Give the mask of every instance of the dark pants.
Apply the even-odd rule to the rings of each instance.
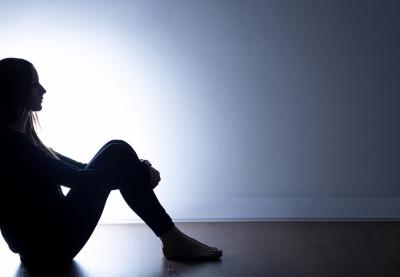
[[[73,258],[77,255],[86,243],[92,234],[100,218],[106,203],[110,190],[104,185],[94,189],[89,189],[89,186],[73,188],[68,192],[65,201],[65,208],[64,221],[61,220],[58,224],[61,235],[53,239],[49,238],[49,241],[55,241],[57,245],[49,245],[42,248],[44,253],[34,253],[34,257],[21,257],[21,261],[26,267],[34,270],[39,269],[59,268],[71,262]],[[160,236],[174,226],[173,221],[163,208],[149,184],[140,183],[136,180],[131,180],[131,186],[121,186],[119,189],[124,199],[131,209],[149,226],[156,236]],[[126,142],[119,140],[112,140],[102,147],[88,164],[86,168],[109,168],[129,165],[133,167],[137,166],[140,161],[134,149]]]

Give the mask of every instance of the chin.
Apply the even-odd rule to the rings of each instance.
[[[42,106],[36,106],[38,107],[33,107],[32,110],[34,112],[41,111],[42,110]]]

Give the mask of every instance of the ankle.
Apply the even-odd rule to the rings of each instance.
[[[175,233],[176,235],[177,229],[177,228],[174,224],[174,226],[162,235],[159,237],[162,242],[165,243],[171,240],[172,236],[173,238]]]

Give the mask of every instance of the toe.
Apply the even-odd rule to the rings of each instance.
[[[216,252],[211,256],[214,258],[218,258],[222,256],[222,253],[220,252]]]
[[[216,249],[218,250],[211,250],[210,255],[213,256],[217,256],[218,257],[222,255],[222,250]]]

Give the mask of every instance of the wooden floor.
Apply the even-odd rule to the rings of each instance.
[[[223,255],[220,261],[212,262],[188,263],[168,261],[162,256],[161,243],[145,224],[109,225],[99,225],[88,243],[75,259],[74,264],[64,276],[234,276],[400,276],[400,222],[231,222],[227,223],[219,222],[217,223],[175,223],[180,229],[196,239],[217,247],[223,249]],[[0,276],[30,276],[19,262],[18,256],[9,251],[4,241],[0,239]]]

